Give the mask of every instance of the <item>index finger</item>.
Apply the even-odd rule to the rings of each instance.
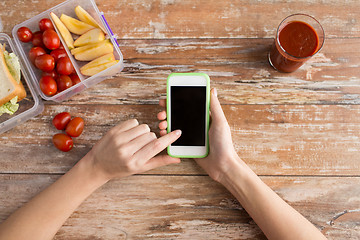
[[[141,160],[139,161],[144,161],[144,163],[148,161],[159,153],[161,152],[167,147],[178,139],[181,135],[181,130],[176,130],[174,131],[169,133],[153,141],[146,145],[137,152],[134,155],[135,158]]]

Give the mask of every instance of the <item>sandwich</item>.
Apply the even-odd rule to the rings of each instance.
[[[12,115],[18,110],[19,106],[18,102],[26,97],[26,92],[23,85],[20,80],[21,78],[19,58],[13,53],[9,53],[5,50],[5,46],[0,44],[0,116],[5,113]]]

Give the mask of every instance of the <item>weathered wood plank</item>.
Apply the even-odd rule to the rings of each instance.
[[[105,104],[155,104],[159,98],[166,96],[166,77],[172,72],[204,72],[210,75],[212,87],[218,88],[222,103],[231,104],[360,104],[360,53],[353,50],[360,48],[359,41],[352,39],[336,39],[328,40],[323,50],[296,72],[289,74],[279,73],[270,66],[266,57],[273,40],[267,39],[203,39],[201,40],[125,40],[120,42],[125,58],[125,68],[123,72],[71,98],[67,103],[72,104],[86,104],[90,103]]]
[[[88,198],[66,222],[57,235],[55,239],[193,239],[266,239],[256,225],[230,193],[220,185],[205,176],[135,176],[123,179],[111,181]],[[360,237],[358,227],[355,223],[360,221],[359,209],[360,201],[360,179],[353,177],[338,178],[334,177],[263,177],[262,179],[284,199],[326,234],[329,239],[355,239]],[[0,197],[0,220],[4,219],[17,208],[26,202],[34,195],[54,181],[59,176],[35,175],[0,175],[0,188],[2,193]]]
[[[121,38],[256,38],[273,37],[277,27],[284,17],[294,13],[306,13],[314,16],[321,22],[328,37],[332,38],[345,37],[360,37],[360,27],[357,23],[360,5],[359,1],[354,0],[346,1],[338,1],[334,0],[325,2],[317,0],[279,1],[267,0],[257,1],[239,0],[235,1],[229,0],[216,1],[202,0],[146,0],[142,1],[128,0],[121,1],[117,0],[96,0],[99,9],[104,12],[107,19],[114,32]],[[61,0],[45,1],[7,1],[0,2],[1,10],[0,16],[4,26],[4,32],[10,33],[14,25],[22,22],[64,1]]]
[[[360,147],[360,105],[354,105],[346,106],[342,105],[223,105],[224,110],[230,124],[236,149],[238,153],[258,175],[359,175]],[[156,113],[162,109],[154,105],[63,105],[47,105],[44,113],[32,120],[0,136],[0,158],[1,172],[12,173],[63,173],[90,150],[93,145],[113,126],[122,121],[132,118],[137,118],[140,123],[148,123],[153,131],[157,131]],[[51,124],[52,117],[63,111],[68,111],[74,116],[84,117],[86,124],[85,131],[80,137],[75,139],[75,147],[70,153],[62,153],[54,148],[51,141],[52,136],[58,132]],[[152,171],[151,174],[204,174],[192,160],[184,160],[182,164],[170,166]]]

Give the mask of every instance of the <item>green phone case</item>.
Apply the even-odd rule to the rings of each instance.
[[[207,109],[206,113],[207,117],[206,124],[206,130],[208,134],[209,130],[209,120],[210,100],[210,79],[208,75],[203,73],[173,73],[168,76],[167,81],[167,120],[168,126],[171,126],[169,123],[170,123],[171,119],[169,108],[170,104],[169,99],[169,94],[170,90],[169,79],[173,76],[203,76],[206,80],[206,92],[206,109]],[[206,137],[207,147],[206,152],[204,155],[198,156],[175,155],[170,154],[169,147],[167,148],[167,152],[171,157],[180,158],[203,158],[207,156],[209,152],[209,134],[206,135]],[[168,127],[167,131],[168,133],[172,131],[173,130],[169,127]]]

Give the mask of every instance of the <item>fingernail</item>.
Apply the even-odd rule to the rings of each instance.
[[[217,97],[217,90],[218,89],[214,88],[214,92],[213,90],[215,97]]]
[[[176,130],[175,133],[177,136],[178,136],[182,134],[182,131],[180,130]]]

